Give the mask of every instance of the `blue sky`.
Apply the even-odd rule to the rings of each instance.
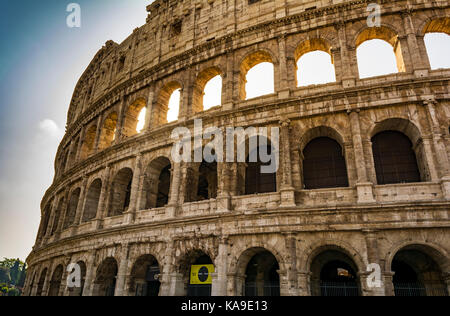
[[[111,39],[119,43],[132,33],[133,29],[144,24],[147,13],[145,9],[152,0],[77,0],[81,7],[82,28],[71,29],[66,26],[66,7],[71,1],[54,0],[36,1],[26,0],[14,1],[3,1],[0,13],[0,35],[3,43],[0,52],[0,233],[0,257],[11,257],[25,259],[34,243],[40,220],[40,202],[45,191],[51,184],[54,172],[53,164],[57,147],[64,133],[67,111],[73,91],[78,80],[96,53],[106,41]],[[448,35],[436,37],[430,45],[436,48],[434,60],[450,68],[450,41]],[[311,80],[316,82],[317,67],[327,61],[330,56],[322,56],[323,61],[317,56],[307,60],[301,69],[313,76]],[[381,65],[372,60],[380,60],[380,53],[369,47],[363,55],[368,61],[368,68],[377,71],[382,70]],[[257,81],[261,78],[267,78],[264,69],[256,69],[251,75],[255,78],[254,86],[260,88],[265,84]],[[392,48],[387,47],[385,59],[392,58]],[[395,71],[395,65],[390,64],[385,71]],[[265,88],[271,90],[273,85]],[[218,102],[213,100],[211,106]],[[248,95],[252,95],[250,87]],[[446,44],[442,43],[445,36]]]
[[[132,33],[133,29],[144,24],[147,15],[146,6],[153,1],[147,0],[77,0],[81,7],[81,29],[71,29],[66,26],[66,6],[73,1],[52,0],[38,1],[25,0],[15,1],[9,0],[2,2],[0,25],[0,34],[2,41],[2,48],[0,52],[0,244],[0,257],[17,257],[25,259],[34,243],[40,219],[40,201],[45,191],[51,184],[53,177],[53,163],[56,150],[64,132],[68,107],[75,86],[79,78],[97,51],[110,39],[119,43]]]

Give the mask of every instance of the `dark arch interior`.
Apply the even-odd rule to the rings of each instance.
[[[171,178],[171,170],[172,166],[169,160],[164,157],[160,157],[150,163],[146,170],[145,174],[141,204],[141,209],[147,210],[148,209],[163,207],[167,205],[169,201],[170,186]]]
[[[64,229],[68,228],[69,227],[73,224],[74,224],[78,204],[81,190],[78,187],[71,195],[69,202],[67,206],[66,215],[64,223]]]
[[[83,294],[84,287],[85,283],[86,275],[87,270],[86,265],[83,261],[76,262],[80,268],[81,277],[80,282],[80,287],[78,287],[68,288],[69,292],[69,296],[82,296]]]
[[[50,286],[48,296],[53,297],[58,296],[60,291],[62,278],[63,274],[63,268],[60,264],[55,270],[52,277],[50,282]]]
[[[38,282],[36,296],[42,296],[43,292],[42,294],[44,283],[46,278],[47,272],[47,268],[42,271]]]
[[[280,296],[280,280],[278,272],[279,268],[279,265],[274,255],[268,251],[262,251],[252,257],[247,265],[246,271],[245,290],[245,296]]]
[[[217,162],[209,163],[203,161],[199,169],[198,174],[197,197],[198,201],[204,200],[208,200],[217,197]]]
[[[159,280],[160,269],[157,261],[154,257],[150,255],[146,255],[138,259],[134,265],[131,275],[130,283],[130,293],[134,293],[135,296],[158,296],[161,284]]]
[[[313,296],[359,296],[360,294],[358,283],[357,268],[353,261],[345,254],[336,250],[327,250],[316,256],[311,265],[311,270],[312,274],[311,279],[311,292]]]
[[[268,193],[277,191],[277,187],[276,172],[272,173],[261,173],[261,166],[269,166],[271,162],[265,163],[261,161],[261,153],[272,155],[273,148],[269,143],[266,148],[260,146],[252,151],[248,156],[246,160],[247,164],[245,175],[245,194],[248,195],[262,193]],[[257,161],[252,161],[251,157],[255,155],[255,151],[257,156]]]
[[[115,178],[112,186],[111,197],[111,202],[109,210],[109,217],[121,215],[127,210],[130,205],[131,189],[133,173],[131,169],[125,168],[120,171]]]
[[[116,260],[112,258],[107,258],[109,259],[104,260],[98,269],[96,278],[94,286],[95,286],[94,291],[94,296],[114,296],[116,284],[116,280],[118,271],[118,266]]]
[[[97,211],[101,192],[102,186],[102,182],[98,179],[93,182],[89,188],[86,198],[85,206],[83,214],[83,222],[86,222],[91,220],[95,218],[97,214]]]
[[[396,296],[447,296],[448,294],[445,283],[442,278],[442,271],[436,262],[428,255],[420,251],[413,249],[406,250],[403,250],[396,254],[392,262],[391,270],[395,273],[393,279],[394,291]]]
[[[375,135],[372,139],[373,153],[378,184],[380,185],[402,183],[409,183],[420,182],[421,178],[415,152],[414,152],[412,143],[408,137],[402,133],[394,131],[386,131]]]
[[[192,284],[190,276],[193,272],[193,268],[192,265],[209,265],[213,265],[211,258],[207,255],[203,253],[200,253],[196,256],[191,259],[192,264],[188,269],[189,273],[189,276],[187,288],[187,297],[204,297],[211,296],[211,292],[212,286],[211,284]],[[197,277],[202,281],[208,279],[208,272],[204,267],[198,271],[199,276]]]
[[[342,148],[338,142],[328,137],[320,137],[313,140],[307,145],[303,151],[304,158],[303,165],[304,181],[305,189],[319,189],[326,188],[347,187],[349,186],[346,163]]]

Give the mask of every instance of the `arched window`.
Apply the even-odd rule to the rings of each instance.
[[[151,162],[147,168],[144,177],[143,191],[141,197],[141,209],[144,210],[155,208],[163,207],[167,205],[169,201],[170,186],[171,178],[171,169],[172,167],[170,161],[164,157],[160,157]]]
[[[126,137],[130,137],[135,135],[141,132],[145,125],[146,104],[146,100],[142,98],[139,98],[130,105],[127,110],[125,115],[123,131],[123,135]]]
[[[133,266],[132,271],[130,277],[130,281],[129,294],[137,296],[158,296],[159,294],[161,282],[158,279],[158,275],[160,274],[160,270],[158,262],[154,256],[150,255],[143,255],[137,260]]]
[[[44,285],[47,275],[47,273],[48,269],[46,267],[41,273],[37,286],[37,289],[36,296],[42,296],[43,289]]]
[[[186,257],[181,264],[180,270],[187,280],[187,293],[186,293],[188,297],[207,296],[211,296],[212,284],[212,273],[214,273],[214,266],[213,262],[209,256],[201,251],[197,250],[189,253]]]
[[[297,63],[297,71],[296,75],[298,87],[319,84],[324,84],[336,81],[336,77],[333,59],[331,53],[331,47],[327,42],[322,39],[317,38],[308,40],[299,45],[299,46],[296,50],[295,55]]]
[[[93,219],[95,219],[97,212],[100,196],[102,185],[102,183],[100,179],[95,179],[97,180],[93,181],[89,188],[86,198],[82,221],[87,222]]]
[[[69,296],[82,296],[85,283],[86,275],[87,270],[86,265],[83,261],[78,261],[77,263],[80,268],[80,286],[78,287],[72,287],[68,288],[69,292]]]
[[[450,68],[450,58],[447,56],[450,56],[450,18],[444,17],[446,18],[439,18],[432,21],[427,24],[424,31],[425,36],[424,39],[430,63],[432,69],[437,69]]]
[[[343,151],[339,143],[331,138],[325,137],[319,137],[310,142],[303,150],[303,154],[304,158],[303,163],[303,172],[305,189],[317,189],[343,187],[349,187],[346,163]]]
[[[73,224],[74,224],[78,204],[81,190],[79,189],[81,188],[77,188],[77,189],[73,191],[69,200],[67,207],[64,224],[63,229],[67,229],[68,228]]]
[[[247,56],[242,63],[240,69],[241,73],[240,80],[240,96],[242,100],[246,100],[274,93],[275,90],[274,85],[274,69],[272,57],[267,52],[259,51]]]
[[[217,197],[217,184],[218,186],[217,177],[217,163],[213,162],[214,163],[208,163],[205,161],[203,161],[199,168],[198,172],[197,195],[196,193],[197,199],[194,201],[207,200],[212,199]]]
[[[413,149],[413,145],[408,137],[402,133],[394,131],[386,131],[375,135],[372,139],[373,153],[378,185],[402,183],[420,182],[421,178],[415,153]]]
[[[107,258],[102,262],[97,270],[96,277],[94,283],[94,289],[93,296],[105,296],[109,297],[114,296],[115,292],[117,275],[118,271],[118,266],[117,261],[113,258]]]
[[[177,121],[179,114],[181,102],[181,85],[177,82],[172,82],[165,85],[161,90],[157,99],[156,103],[153,108],[152,118],[152,122],[153,126],[160,126],[172,122]]]
[[[118,216],[124,214],[128,209],[130,205],[131,190],[133,174],[132,170],[128,168],[123,168],[125,169],[120,170],[114,179],[112,186],[110,198],[110,202],[108,215],[109,217]]]
[[[85,137],[81,151],[81,158],[82,160],[88,158],[94,151],[94,150],[97,128],[95,125],[91,125],[93,126],[90,126],[85,135]]]
[[[114,141],[116,129],[117,129],[118,116],[116,112],[113,112],[108,115],[103,124],[103,127],[101,133],[99,145],[99,150],[102,150],[107,148],[111,146],[113,141]]]
[[[53,273],[53,275],[51,279],[50,284],[48,295],[48,296],[53,297],[59,296],[61,285],[62,278],[63,274],[63,269],[62,265],[58,265],[58,266]]]
[[[358,296],[360,295],[358,270],[352,259],[343,252],[335,250],[325,250],[314,258],[311,264],[311,294],[314,296]]]
[[[43,220],[42,221],[41,232],[40,236],[41,238],[45,236],[47,232],[50,228],[49,226],[50,222],[51,213],[52,207],[50,206],[54,203],[52,201],[48,203],[48,204],[44,210]]]
[[[398,36],[394,31],[386,27],[374,28],[368,28],[361,32],[357,39],[356,45],[357,49],[357,56],[360,78],[365,78],[389,74],[406,71],[402,53],[401,46]]]
[[[245,195],[249,195],[253,194],[264,193],[276,192],[277,188],[276,171],[272,172],[266,172],[263,167],[271,165],[271,162],[265,162],[260,158],[263,156],[271,156],[274,160],[274,149],[270,143],[265,146],[260,146],[252,150],[247,157],[246,161],[245,180]]]
[[[280,278],[278,273],[279,265],[274,255],[268,251],[261,249],[253,249],[246,252],[252,251],[257,253],[251,257],[247,265],[245,275],[245,296],[257,297],[258,296],[280,296]]]
[[[220,106],[222,103],[222,81],[221,70],[216,67],[211,67],[201,72],[197,78],[196,83],[194,87],[193,98],[193,109],[195,113],[206,111],[216,106]]]
[[[52,237],[56,232],[57,232],[59,223],[61,217],[62,211],[63,213],[64,198],[61,198],[55,211],[55,215],[53,224],[51,232]]]
[[[169,100],[168,110],[167,115],[167,119],[168,123],[174,122],[178,120],[179,116],[180,107],[181,93],[181,89],[176,89],[172,94]]]
[[[436,261],[421,249],[429,250],[428,248],[420,245],[412,245],[401,250],[396,254],[392,262],[391,270],[395,273],[393,279],[393,281],[395,296],[448,296],[447,286],[442,278],[442,271]]]

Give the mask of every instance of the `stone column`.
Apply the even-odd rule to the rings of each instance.
[[[437,118],[436,107],[437,102],[434,100],[429,100],[424,102],[427,112],[428,120],[432,130],[432,136],[434,151],[436,155],[438,167],[438,175],[440,179],[442,190],[445,198],[450,200],[450,165],[448,157],[447,150],[444,137],[441,132],[440,124]]]
[[[369,264],[378,264],[380,268],[380,272],[381,274],[383,269],[382,264],[379,257],[378,247],[377,232],[372,230],[363,231],[365,237],[367,252],[367,260]],[[382,277],[382,275],[379,275],[381,283],[379,287],[375,284],[371,287],[367,284],[367,277],[364,284],[362,284],[362,288],[366,290],[368,296],[385,296],[385,289]],[[369,277],[371,273],[376,272],[372,270],[372,272],[368,271],[365,271],[369,274],[367,276]],[[377,278],[371,280],[376,282]]]
[[[227,235],[220,238],[217,260],[216,261],[215,274],[213,278],[212,289],[211,296],[227,296],[227,285],[228,259],[229,245]]]
[[[162,265],[163,270],[161,272],[160,278],[159,278],[161,283],[160,292],[160,296],[169,296],[170,294],[171,282],[170,274],[173,268],[172,261],[173,263],[173,249],[174,245],[172,240],[166,240],[165,252],[164,255]]]
[[[88,259],[86,263],[86,274],[82,297],[83,296],[92,296],[92,292],[95,280],[95,269],[96,271],[95,262],[95,250],[91,252],[90,253]]]
[[[423,77],[428,76],[428,72],[430,67],[427,54],[423,54],[419,48],[418,41],[415,32],[416,28],[411,17],[411,11],[408,7],[401,14],[406,35],[406,42],[408,46],[412,69],[416,77]]]
[[[341,60],[343,67],[341,68],[340,67],[336,68],[336,76],[342,79],[342,83],[344,88],[354,87],[356,83],[356,78],[359,78],[358,73],[356,53],[356,47],[349,48],[347,42],[346,27],[344,22],[339,22],[334,26],[338,33],[339,42],[341,55]],[[342,74],[338,73],[340,69],[342,69]]]
[[[166,209],[168,213],[167,215],[169,218],[173,218],[177,216],[177,211],[179,207],[179,201],[180,197],[179,194],[181,182],[181,176],[182,176],[181,172],[182,166],[181,168],[181,163],[174,163],[174,164],[171,171],[172,174],[171,179],[172,177],[170,188],[170,194],[168,206],[167,205]]]
[[[424,152],[424,158],[426,161],[426,165],[428,166],[428,170],[430,174],[431,181],[436,182],[440,181],[435,162],[431,143],[432,141],[430,136],[424,136],[422,139],[423,146]],[[414,148],[414,151],[416,151],[417,146],[421,145],[420,144],[416,144]]]
[[[297,274],[297,279],[298,295],[301,296],[311,296],[310,283],[311,274],[310,272],[302,271],[298,271]]]
[[[121,98],[118,117],[117,128],[115,134],[114,142],[112,143],[116,144],[122,140],[123,138],[124,119],[126,111],[127,111],[127,97],[124,95],[122,95]]]
[[[124,291],[126,280],[128,267],[129,245],[128,243],[123,243],[122,246],[120,256],[120,260],[117,277],[115,292],[114,296],[124,296]]]
[[[231,193],[230,195],[231,187],[231,178],[232,166],[231,162],[227,162],[227,156],[226,158],[228,137],[225,137],[227,132],[226,128],[222,128],[222,134],[227,141],[223,141],[223,150],[222,161],[218,161],[218,190],[217,199],[218,205],[217,207],[219,212],[227,212],[231,210]]]
[[[152,116],[153,110],[154,94],[155,94],[154,90],[154,86],[152,85],[149,89],[148,98],[147,96],[146,115],[145,120],[144,131],[147,131],[151,129]]]
[[[132,182],[130,198],[130,206],[126,214],[126,218],[124,222],[125,225],[128,225],[134,223],[136,215],[138,199],[137,199],[140,188],[139,185],[139,181],[141,173],[141,163],[142,155],[138,154],[135,160],[135,162]]]
[[[227,51],[226,60],[227,64],[226,68],[226,74],[224,77],[222,96],[222,109],[226,111],[227,110],[233,110],[234,104],[238,99],[238,91],[235,91],[234,85],[237,84],[234,81],[235,78],[234,73],[234,54],[231,48]]]
[[[288,79],[287,75],[289,71],[287,67],[286,48],[286,36],[287,35],[283,34],[278,37],[279,59],[279,81],[277,93],[279,99],[284,99],[289,97],[290,93],[290,88],[288,83]]]
[[[395,296],[395,294],[393,282],[393,278],[395,274],[394,272],[390,271],[386,271],[382,273],[383,284],[384,283],[385,296]]]
[[[282,176],[282,182],[280,187],[281,203],[280,207],[295,207],[295,191],[292,185],[292,170],[291,157],[290,134],[290,120],[284,120],[280,121],[281,137],[281,142],[280,147],[282,156],[280,160],[281,165],[280,165]]]
[[[286,274],[287,286],[287,291],[289,296],[300,296],[300,291],[298,286],[297,273],[297,241],[294,235],[289,233],[285,235],[285,240],[288,257],[287,258],[290,262],[290,269],[289,267]]]
[[[362,140],[360,124],[359,110],[354,110],[349,112],[350,124],[352,133],[354,156],[356,168],[357,177],[357,181],[356,185],[358,196],[358,204],[376,203],[373,192],[373,184],[368,181],[367,171],[365,157]]]
[[[98,148],[101,136],[102,128],[103,114],[100,114],[98,117],[97,122],[97,126],[95,139],[94,144],[93,152],[96,153],[98,152]]]
[[[96,228],[97,230],[102,228],[103,224],[103,219],[105,218],[107,210],[107,194],[109,186],[109,182],[111,170],[110,164],[109,166],[108,164],[104,173],[105,174],[102,182],[102,186],[99,199],[99,203],[96,217],[95,222],[96,220]]]

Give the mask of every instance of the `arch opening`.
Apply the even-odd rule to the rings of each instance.
[[[336,82],[336,76],[333,57],[331,51],[331,47],[325,40],[318,38],[313,38],[305,41],[298,46],[295,52],[296,68],[296,77],[297,87],[301,87],[311,85],[328,84],[326,83]]]
[[[100,197],[102,187],[102,183],[100,179],[95,179],[92,183],[89,188],[86,198],[83,215],[82,222],[87,222],[96,218]]]
[[[50,282],[50,284],[48,296],[53,297],[59,296],[61,287],[61,283],[63,274],[63,267],[62,265],[58,265],[54,272]]]
[[[275,77],[273,60],[270,54],[264,51],[260,51],[249,55],[245,58],[240,67],[240,96],[241,100],[246,100],[274,93],[275,92],[274,75]]]
[[[434,259],[427,254],[413,247],[406,247],[398,252],[394,257],[392,262],[391,269],[394,273],[393,281],[395,296],[448,296],[447,287],[442,277],[442,272],[439,266]]]
[[[216,67],[212,67],[203,71],[198,75],[196,83],[194,87],[193,96],[193,109],[194,113],[205,111],[222,104],[222,73],[220,69]]]
[[[86,275],[87,270],[86,265],[83,261],[78,261],[77,263],[80,268],[80,287],[70,287],[68,288],[69,294],[69,296],[73,296],[77,297],[79,296],[83,296],[83,292],[85,283]]]
[[[402,72],[406,71],[405,63],[403,58],[401,45],[397,34],[392,30],[384,26],[382,27],[376,27],[368,28],[361,32],[356,40],[357,58],[360,79]]]
[[[279,263],[272,253],[262,248],[259,248],[252,251],[255,252],[248,262],[245,271],[245,276],[244,295],[249,297],[268,296],[280,296],[280,290]]]
[[[46,267],[41,273],[37,286],[36,296],[42,296],[43,288],[45,281],[48,269]]]
[[[61,198],[59,202],[55,211],[55,215],[54,220],[51,231],[51,235],[53,236],[57,232],[60,219],[61,219],[61,215],[63,211],[64,199],[65,198]]]
[[[90,126],[86,133],[84,141],[82,146],[81,153],[80,155],[82,160],[86,159],[87,158],[94,153],[94,150],[97,128],[95,125],[91,125],[93,126]]]
[[[450,59],[447,57],[450,56],[450,35],[445,33],[427,33],[424,38],[425,43],[432,71],[433,70],[442,69],[446,69],[450,68]]]
[[[137,260],[133,266],[130,278],[129,293],[136,296],[158,296],[159,294],[161,284],[159,280],[160,270],[158,262],[154,256],[150,255],[144,255],[137,259]]]
[[[99,143],[99,150],[103,150],[111,146],[113,142],[115,139],[115,135],[117,127],[118,120],[118,116],[116,112],[113,112],[108,115],[103,124],[103,126]]]
[[[181,103],[181,92],[182,86],[177,82],[171,82],[163,87],[160,92],[152,113],[152,122],[155,127],[163,125],[172,122],[177,121],[179,116]]]
[[[146,105],[146,100],[143,98],[139,98],[130,105],[127,110],[124,118],[123,135],[126,137],[131,137],[143,131],[145,125]]]
[[[378,185],[405,183],[413,183],[421,181],[421,176],[418,165],[412,142],[407,136],[400,132],[394,131],[386,131],[376,134],[372,139],[372,147]]]
[[[67,206],[65,219],[63,229],[67,229],[68,228],[72,225],[74,224],[78,205],[80,196],[81,190],[80,188],[76,188],[72,193]]]
[[[141,210],[147,210],[149,209],[163,207],[167,205],[169,201],[170,188],[171,182],[171,170],[172,166],[170,161],[165,157],[160,157],[151,162],[147,168],[144,177],[143,191],[141,197]]]
[[[307,144],[303,151],[303,167],[304,187],[309,190],[314,189],[334,188],[343,187],[348,187],[349,183],[345,157],[341,145],[333,139],[328,137],[320,137],[314,139]]]
[[[360,283],[358,275],[358,269],[353,260],[349,256],[342,252],[337,250],[325,250],[316,256],[311,263],[311,292],[312,296],[360,296]]]
[[[124,214],[128,209],[130,205],[131,191],[132,182],[133,176],[133,171],[128,168],[124,168],[119,171],[114,179],[112,183],[112,187],[110,195],[110,202],[108,216],[111,217],[118,216]]]
[[[118,271],[118,266],[117,261],[113,258],[107,258],[102,262],[97,270],[96,277],[94,283],[93,296],[104,296],[109,297],[114,296],[115,292],[117,275]]]

